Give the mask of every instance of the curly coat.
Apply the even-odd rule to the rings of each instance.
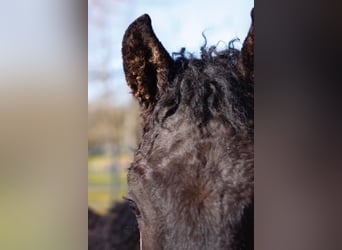
[[[124,70],[128,84],[141,107],[143,122],[143,131],[141,140],[128,174],[129,198],[138,221],[141,237],[141,246],[143,250],[200,249],[206,250],[231,249],[253,249],[254,165],[254,65],[254,15],[252,10],[252,24],[241,51],[230,47],[224,51],[216,51],[214,46],[208,49],[202,48],[201,58],[185,57],[182,52],[174,60],[167,52],[153,31],[150,17],[146,14],[140,17],[129,26],[124,36],[122,49]]]

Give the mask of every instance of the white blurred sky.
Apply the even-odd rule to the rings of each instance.
[[[88,88],[88,101],[92,102],[109,95],[112,102],[118,105],[127,103],[131,97],[123,74],[121,54],[121,42],[124,33],[129,24],[145,12],[151,16],[153,28],[157,36],[169,53],[177,52],[184,46],[188,52],[198,55],[200,48],[204,43],[202,32],[207,36],[207,46],[216,45],[223,50],[230,40],[238,38],[243,42],[248,30],[251,21],[250,12],[255,3],[251,0],[166,0],[88,0],[88,64],[89,72],[95,71],[110,72],[112,77],[106,80],[99,80],[89,77]],[[240,46],[237,42],[236,47]]]

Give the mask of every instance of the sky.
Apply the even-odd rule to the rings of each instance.
[[[250,12],[255,3],[250,0],[172,0],[88,0],[88,7],[88,103],[94,102],[108,97],[114,105],[125,105],[131,100],[130,91],[126,84],[123,72],[121,54],[121,44],[123,35],[128,25],[141,15],[145,13],[149,14],[152,20],[152,26],[157,36],[169,53],[177,52],[184,46],[187,52],[199,56],[200,47],[204,44],[203,31],[207,39],[207,46],[215,45],[220,49],[225,49],[228,45],[229,41],[236,38],[240,38],[240,43],[235,43],[236,47],[240,48],[250,26]]]

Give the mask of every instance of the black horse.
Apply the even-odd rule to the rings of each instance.
[[[100,215],[98,214],[90,208],[88,208],[88,250],[139,250],[139,232],[136,223],[136,219],[134,215],[129,209],[128,205],[125,201],[120,203],[114,203],[111,208],[106,215]]]
[[[254,47],[254,15],[252,10],[252,25],[240,51],[232,46],[223,51],[217,51],[215,47],[201,48],[201,58],[185,57],[183,51],[175,58],[171,57],[157,38],[152,29],[150,17],[146,14],[140,17],[129,26],[124,35],[122,49],[124,70],[128,84],[141,107],[143,120],[142,125],[143,131],[141,140],[128,174],[129,200],[130,205],[137,218],[140,231],[140,242],[142,250],[183,250],[253,249],[254,159]]]

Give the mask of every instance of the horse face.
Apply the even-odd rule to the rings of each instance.
[[[124,68],[126,79],[141,107],[143,122],[143,131],[141,140],[128,174],[129,199],[130,205],[138,220],[142,249],[253,249],[253,117],[253,98],[254,80],[253,57],[254,30],[253,21],[241,52],[233,48],[218,52],[212,49],[206,50],[202,48],[202,59],[188,58],[181,55],[176,59],[171,58],[152,30],[151,21],[148,15],[143,15],[131,24],[124,35],[122,51]]]

